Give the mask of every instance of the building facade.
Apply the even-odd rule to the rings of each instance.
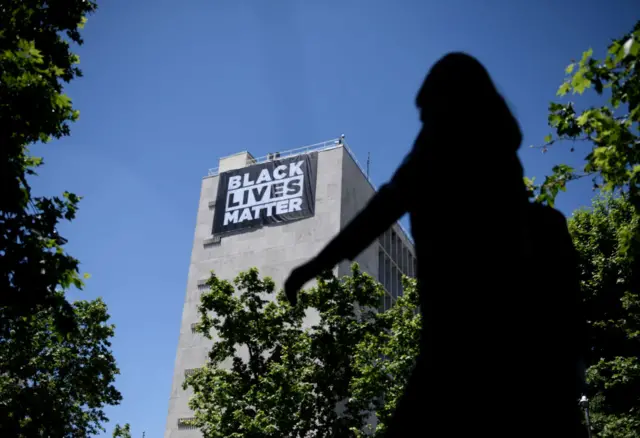
[[[187,404],[192,392],[181,389],[186,375],[205,363],[212,342],[195,333],[194,326],[198,320],[197,305],[212,269],[219,278],[231,280],[241,271],[257,266],[261,276],[270,276],[280,289],[292,269],[313,257],[360,211],[376,190],[344,141],[340,138],[311,146],[274,154],[257,160],[246,151],[220,159],[219,166],[203,178],[176,357],[165,434],[165,438],[194,438],[202,435],[184,422],[193,416]],[[383,284],[387,292],[381,308],[389,308],[396,297],[402,294],[401,275],[414,276],[416,268],[415,255],[412,242],[400,224],[395,224],[356,258],[361,268]],[[350,274],[350,262],[344,261],[335,268],[335,273],[339,276]]]

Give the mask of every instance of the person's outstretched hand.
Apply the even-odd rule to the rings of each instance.
[[[313,278],[316,274],[313,270],[312,266],[308,263],[295,268],[285,282],[284,288],[285,294],[291,305],[295,306],[297,303],[297,296],[299,291],[305,283]]]

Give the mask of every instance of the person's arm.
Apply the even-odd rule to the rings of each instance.
[[[316,257],[309,262],[313,266],[316,275],[326,269],[330,269],[344,259],[353,260],[365,249],[369,246],[371,242],[383,233],[409,209],[409,195],[417,166],[416,148],[407,156],[390,181],[382,186],[374,195],[363,209],[340,231],[338,235],[327,244]]]
[[[306,282],[316,277],[324,271],[332,268],[341,261],[345,259],[353,260],[359,254],[375,239],[385,231],[409,209],[410,203],[410,192],[422,158],[418,156],[421,149],[419,142],[422,138],[422,131],[415,146],[397,170],[391,180],[379,189],[355,218],[351,220],[344,229],[321,250],[319,254],[308,262],[295,268],[286,281],[284,287],[286,295],[292,304],[297,303],[297,292]]]

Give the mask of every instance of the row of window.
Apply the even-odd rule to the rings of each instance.
[[[196,429],[198,428],[190,423],[194,420],[195,420],[195,417],[187,417],[183,418],[179,418],[177,422],[178,428],[180,430],[185,430],[189,429],[191,430]]]
[[[403,295],[402,276],[415,277],[417,270],[416,258],[408,247],[404,244],[402,240],[392,227],[379,237],[378,281],[382,284],[386,292],[380,303],[380,310],[383,311],[389,310],[397,298]]]
[[[379,237],[379,243],[383,250],[388,255],[402,273],[413,278],[416,274],[417,264],[416,259],[412,252],[407,245],[406,246],[397,232],[392,227]]]
[[[400,296],[402,296],[402,284],[401,279],[403,274],[397,266],[387,255],[382,249],[379,251],[378,272],[378,280],[389,294],[395,299]]]

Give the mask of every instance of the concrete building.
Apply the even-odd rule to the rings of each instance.
[[[172,384],[165,434],[165,438],[192,438],[201,436],[200,432],[187,426],[183,421],[193,416],[187,405],[191,393],[182,389],[184,379],[192,370],[205,364],[212,342],[194,333],[194,325],[198,320],[197,305],[206,280],[212,270],[221,278],[231,280],[239,272],[256,266],[262,276],[270,276],[280,289],[291,270],[319,252],[328,241],[360,211],[375,192],[375,188],[342,138],[257,159],[246,151],[219,159],[219,168],[211,169],[202,181],[195,233]],[[253,172],[253,177],[244,174],[244,182],[253,185],[254,194],[263,195],[271,183],[268,175],[255,176],[260,169],[271,168],[272,178],[295,181],[289,184],[295,189],[298,182],[304,182],[307,191],[303,206],[311,209],[311,213],[292,212],[301,215],[293,220],[287,220],[286,212],[277,222],[265,224],[256,218],[260,212],[259,206],[255,217],[252,212],[247,213],[247,226],[219,234],[211,232],[215,227],[229,226],[243,216],[238,213],[236,205],[242,201],[241,191],[250,189],[241,187],[241,176],[227,176],[242,171]],[[415,256],[411,240],[399,224],[394,224],[390,229],[356,258],[361,269],[375,277],[388,291],[381,308],[389,308],[395,297],[402,294],[401,275],[415,276]],[[293,161],[313,158],[317,162],[312,167],[316,175],[298,172],[302,165]],[[339,277],[350,273],[350,262],[344,261],[334,270]],[[281,183],[279,187],[271,187],[271,194],[283,196]],[[229,186],[229,194],[218,188],[221,179]],[[245,205],[251,204],[252,193],[244,193]],[[282,202],[290,207],[297,201]],[[285,175],[286,169],[292,169],[292,175]],[[238,192],[235,199],[230,194]],[[274,211],[281,207],[279,201]],[[221,202],[227,210],[223,212]]]

